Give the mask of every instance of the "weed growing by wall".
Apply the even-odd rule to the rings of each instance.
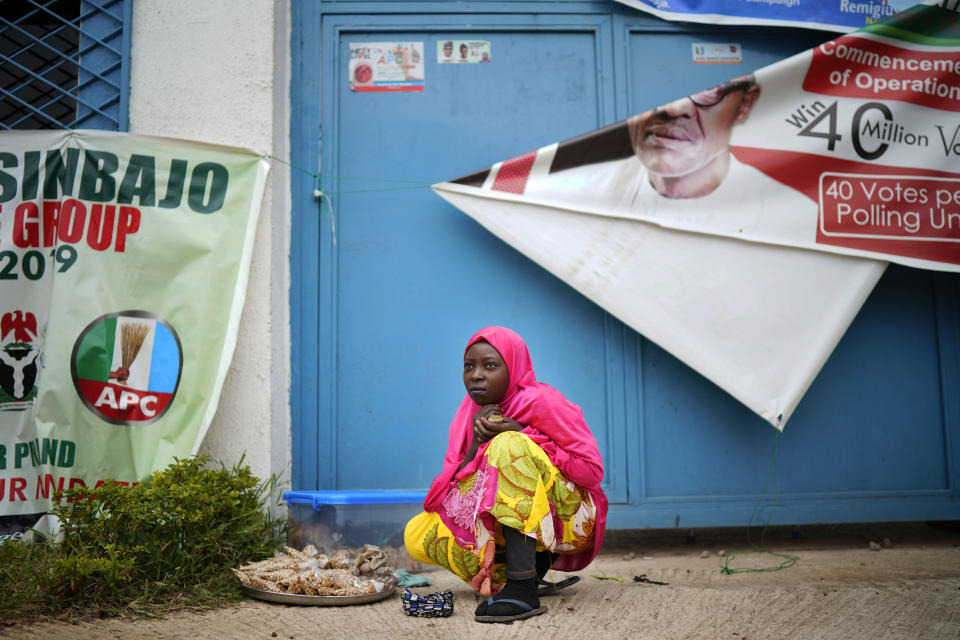
[[[210,607],[241,596],[230,568],[271,556],[285,542],[286,521],[272,517],[269,508],[279,497],[277,476],[261,481],[242,462],[231,468],[211,466],[209,457],[202,455],[177,461],[145,483],[131,487],[109,482],[93,489],[79,488],[64,491],[53,511],[62,523],[62,539],[31,544],[11,541],[0,545],[0,619],[21,619],[45,616],[161,615],[174,609]]]

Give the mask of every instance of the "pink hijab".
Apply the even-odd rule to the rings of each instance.
[[[589,492],[597,509],[594,550],[592,554],[562,555],[553,566],[559,570],[576,570],[588,564],[602,543],[608,502],[600,486],[604,471],[596,440],[585,421],[580,407],[566,399],[559,391],[544,383],[537,382],[528,348],[520,336],[510,329],[495,326],[481,329],[470,340],[464,352],[478,341],[485,340],[498,351],[506,363],[510,377],[507,391],[499,403],[504,415],[527,427],[521,431],[541,447],[553,463],[568,479]],[[425,511],[436,511],[456,480],[476,471],[481,454],[486,450],[488,442],[481,446],[476,457],[457,474],[457,469],[466,455],[473,436],[472,418],[480,408],[467,393],[450,424],[448,446],[442,471],[433,481],[424,503]]]

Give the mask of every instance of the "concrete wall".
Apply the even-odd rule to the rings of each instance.
[[[289,4],[281,0],[139,0],[134,3],[131,48],[130,131],[238,146],[281,158],[288,158]],[[290,228],[289,179],[286,165],[273,161],[258,224],[246,301],[240,321],[238,342],[215,416],[200,450],[229,465],[244,456],[254,473],[262,478],[278,472],[288,482],[290,461],[288,252]]]

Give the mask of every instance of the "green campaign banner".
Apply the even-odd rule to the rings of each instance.
[[[152,471],[196,452],[211,421],[234,348],[268,164],[249,150],[181,140],[97,131],[10,131],[0,133],[0,516],[45,513],[57,490],[80,486],[93,487],[108,480],[132,484],[148,479]]]

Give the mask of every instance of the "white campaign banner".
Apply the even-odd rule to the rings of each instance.
[[[689,364],[778,428],[782,428],[890,261],[921,268],[960,271],[960,15],[940,8],[921,6],[763,69],[572,140],[555,143],[459,179],[434,185],[437,193],[630,326]]]

